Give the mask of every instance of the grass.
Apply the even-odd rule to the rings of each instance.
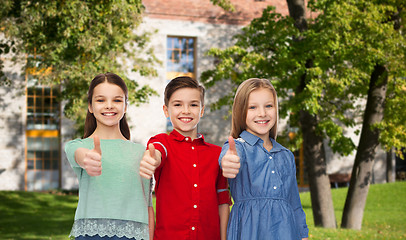
[[[314,226],[313,217],[311,206],[310,193],[305,193],[301,194],[302,204],[307,217],[307,223],[310,230],[309,239],[316,240],[330,240],[336,239],[343,240],[360,239],[377,240],[406,239],[406,182],[395,182],[397,183],[379,184],[371,185],[369,191],[363,219],[362,230],[336,229],[327,229]],[[332,189],[332,193],[335,211],[335,215],[337,220],[337,226],[340,226],[346,195],[349,188],[342,188],[338,189]]]
[[[70,196],[52,193],[22,192],[0,191],[0,239],[67,239],[71,229],[77,203],[77,196],[73,195]]]
[[[28,239],[32,240],[45,239],[67,239],[72,225],[77,202],[77,196],[73,195],[65,195],[58,193],[46,193],[24,192],[0,191],[0,239]],[[302,193],[301,196],[303,206],[307,216],[307,221],[310,228],[310,240],[316,240],[375,239],[406,239],[406,182],[398,182],[387,184],[377,184],[370,187],[368,198],[364,214],[363,227],[361,231],[344,229],[327,229],[314,227],[313,220],[310,197],[310,193]],[[336,217],[339,227],[347,190],[346,188],[332,190],[334,204]]]

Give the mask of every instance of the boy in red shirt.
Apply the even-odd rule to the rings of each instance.
[[[159,134],[151,138],[148,143],[148,147],[140,164],[140,175],[145,178],[150,179],[154,174],[156,182],[155,192],[156,196],[156,226],[154,234],[154,240],[168,240],[172,239],[181,240],[215,240],[226,239],[226,232],[229,213],[229,206],[231,202],[227,181],[223,176],[217,160],[221,150],[219,146],[205,142],[203,136],[197,132],[197,126],[204,112],[204,98],[205,90],[197,81],[189,77],[177,77],[169,82],[165,90],[163,111],[170,119],[174,129],[170,134]]]

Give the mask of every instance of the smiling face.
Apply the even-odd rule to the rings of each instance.
[[[262,140],[267,141],[269,140],[269,135],[271,128],[275,125],[277,116],[273,93],[269,89],[265,88],[260,88],[251,92],[248,99],[248,103],[246,119],[246,130],[251,133],[261,138]]]
[[[115,127],[119,128],[119,122],[123,117],[126,111],[127,106],[125,94],[123,90],[117,85],[106,82],[99,84],[94,88],[91,105],[90,103],[88,107],[90,113],[92,113],[96,119],[98,129],[108,127],[108,128]]]
[[[197,125],[203,115],[204,111],[204,107],[201,100],[201,94],[198,89],[190,88],[182,88],[175,91],[171,96],[169,100],[168,105],[164,105],[163,108],[165,116],[170,118],[173,128],[183,135],[183,136],[187,136],[193,139],[197,138]]]

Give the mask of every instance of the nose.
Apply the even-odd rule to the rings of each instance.
[[[258,110],[258,116],[265,116],[266,114],[265,108],[261,107],[259,107]]]
[[[190,111],[190,110],[189,106],[185,105],[183,108],[183,113],[189,113]]]
[[[108,109],[111,109],[113,105],[112,101],[106,101],[106,105],[104,106]]]

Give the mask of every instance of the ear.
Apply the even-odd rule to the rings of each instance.
[[[201,117],[203,117],[204,113],[205,107],[204,104],[201,109],[200,116]]]
[[[91,104],[89,102],[88,107],[88,111],[91,113],[93,113]]]
[[[166,118],[170,117],[169,116],[168,108],[164,103],[163,108],[163,110]]]

